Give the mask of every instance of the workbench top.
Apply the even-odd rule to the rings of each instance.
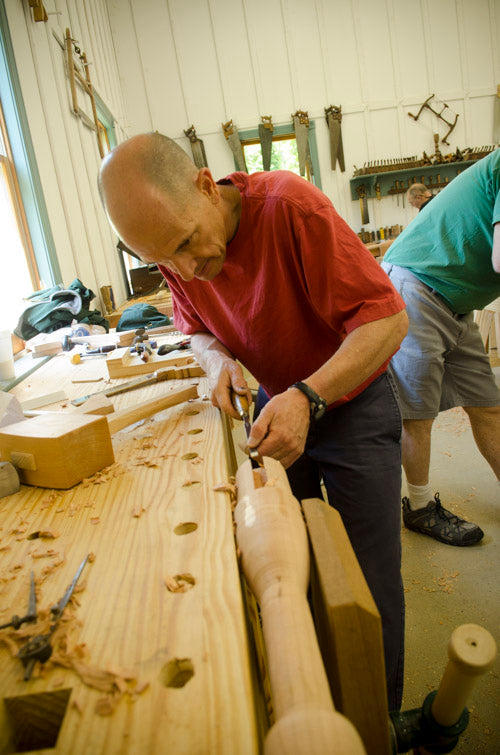
[[[28,636],[42,630],[37,623],[0,631],[0,688],[4,702],[0,715],[0,753],[15,752],[26,746],[58,753],[142,754],[167,753],[256,753],[258,749],[247,633],[234,540],[230,495],[214,488],[228,481],[227,454],[221,416],[204,394],[205,379],[187,379],[159,383],[112,397],[117,410],[193,383],[199,384],[199,398],[172,408],[112,436],[116,464],[65,492],[21,485],[20,492],[0,500],[0,623],[8,622],[14,614],[26,614],[32,569],[36,580],[38,609],[46,611],[63,596],[83,558],[92,553],[53,639],[54,655],[44,666],[37,663],[31,679],[23,682],[24,667],[15,655],[21,634]],[[73,366],[65,353],[54,357],[10,391],[21,401],[64,389],[69,399],[44,408],[71,412],[70,399],[105,388],[107,376],[105,359],[97,358]],[[100,378],[100,382],[71,382]]]

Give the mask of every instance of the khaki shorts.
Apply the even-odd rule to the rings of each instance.
[[[407,269],[388,263],[381,264],[405,302],[409,319],[409,330],[398,351],[391,360],[391,368],[397,383],[400,397],[402,415],[404,419],[430,419],[436,417],[438,413],[456,406],[469,407],[487,407],[500,405],[500,394],[478,329],[473,319],[473,313],[459,314],[453,313],[441,297]]]

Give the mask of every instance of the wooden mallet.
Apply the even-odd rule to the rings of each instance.
[[[129,425],[172,406],[197,397],[197,385],[170,392],[162,397],[149,400],[115,413],[110,417],[77,414],[55,411],[0,427],[0,460],[10,462],[17,468],[21,483],[43,487],[67,489],[115,462],[111,435]]]
[[[309,576],[309,549],[307,535],[299,503],[292,495],[284,469],[278,461],[264,456],[264,469],[252,469],[250,461],[243,462],[236,475],[238,502],[234,512],[236,535],[245,577],[260,606],[275,716],[275,722],[265,740],[264,752],[268,755],[361,755],[365,750],[357,731],[347,718],[335,711],[307,599]]]

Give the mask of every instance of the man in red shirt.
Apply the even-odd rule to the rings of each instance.
[[[382,617],[390,709],[399,709],[402,694],[404,607],[400,569],[401,416],[387,364],[406,333],[407,321],[404,304],[387,277],[322,192],[296,175],[283,171],[255,174],[236,173],[216,183],[207,168],[197,169],[178,144],[159,134],[142,134],[123,143],[104,159],[99,182],[108,217],[122,241],[146,263],[157,263],[172,289],[175,325],[191,338],[193,349],[209,376],[213,403],[234,418],[238,416],[231,402],[231,390],[250,396],[239,362],[245,365],[261,385],[249,444],[263,455],[277,458],[286,469],[296,497],[321,497],[320,480],[324,482],[330,503],[338,509]]]

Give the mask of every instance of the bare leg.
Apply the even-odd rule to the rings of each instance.
[[[492,407],[463,407],[469,417],[474,437],[479,450],[489,464],[496,475],[497,479],[500,480],[500,406]]]
[[[428,484],[429,480],[430,455],[431,447],[431,432],[434,419],[419,420],[403,419],[402,448],[403,465],[406,475],[407,481],[411,484],[421,486]]]
[[[437,493],[434,501],[430,501],[426,507],[413,509],[407,499],[403,498],[403,517],[405,525],[409,528],[448,544],[465,546],[472,545],[480,541],[484,534],[480,527],[463,519],[444,508],[441,503]],[[403,464],[409,485],[423,486],[428,485],[430,460],[432,419],[428,420],[403,420],[402,448],[403,454]]]

